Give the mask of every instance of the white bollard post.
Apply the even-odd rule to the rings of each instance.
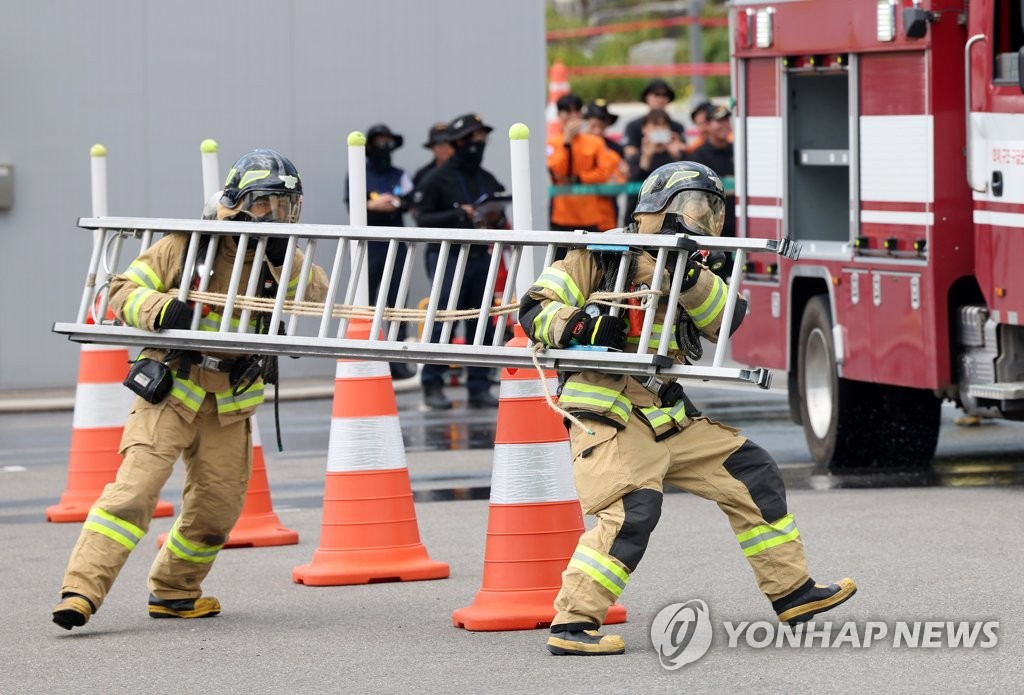
[[[204,139],[200,145],[202,170],[203,194],[204,205],[213,194],[221,189],[221,181],[219,172],[218,153],[218,145],[216,141],[212,139]]]
[[[509,128],[512,185],[513,230],[533,230],[532,211],[532,198],[530,180],[529,127],[522,123],[515,123]],[[535,264],[535,248],[524,248],[515,280],[515,293],[520,299],[536,279]]]
[[[91,162],[92,206],[92,217],[104,217],[108,215],[107,159],[106,161],[107,149],[101,144],[95,144],[90,148]]]
[[[367,226],[366,189],[366,175],[365,152],[366,138],[364,134],[358,131],[353,131],[347,137],[348,151],[349,209],[350,226]],[[359,305],[366,305],[370,303],[368,293],[367,260],[364,255],[362,270],[356,267],[357,257],[355,242],[352,242],[350,260],[352,273],[359,272],[360,282],[358,286],[354,302]]]
[[[91,208],[93,217],[100,217],[107,216],[108,212],[106,147],[101,144],[95,144],[90,149]],[[98,229],[93,231],[93,245],[90,261],[89,272],[83,292],[77,317],[79,323],[85,322],[93,308],[94,294],[101,258],[104,234],[104,230]]]

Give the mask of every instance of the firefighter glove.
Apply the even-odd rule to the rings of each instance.
[[[156,322],[156,330],[172,329],[189,330],[191,326],[193,315],[193,309],[187,304],[176,298],[167,302],[164,306]]]
[[[619,350],[624,349],[625,345],[627,323],[621,318],[607,314],[591,316],[582,311],[575,314],[569,322],[572,344],[604,346]]]
[[[288,242],[288,237],[268,237],[265,254],[267,260],[276,267],[282,266],[284,263]]]
[[[697,283],[702,267],[703,256],[699,252],[695,252],[689,256],[684,268],[684,276],[681,285],[680,291],[684,292],[694,287]]]
[[[671,381],[663,384],[659,390],[658,395],[660,402],[663,407],[669,407],[675,404],[682,399],[684,394],[683,388],[677,381]]]

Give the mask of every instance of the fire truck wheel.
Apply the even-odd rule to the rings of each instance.
[[[872,435],[871,425],[873,410],[869,393],[871,385],[839,378],[835,357],[831,314],[827,295],[819,295],[810,299],[804,310],[800,326],[796,378],[801,420],[810,452],[816,462],[832,471],[868,468],[876,458],[875,451],[878,439]]]
[[[886,472],[923,470],[930,467],[938,439],[941,401],[931,391],[888,385],[854,381],[840,378],[836,367],[831,315],[827,296],[821,294],[811,299],[805,307],[800,329],[796,378],[800,413],[809,449],[816,462],[834,472]]]

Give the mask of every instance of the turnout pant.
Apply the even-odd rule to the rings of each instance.
[[[761,591],[772,601],[783,597],[809,580],[802,540],[787,507],[784,486],[775,461],[766,451],[745,439],[738,431],[703,417],[691,421],[681,432],[659,442],[639,417],[631,417],[623,430],[591,420],[585,422],[596,432],[593,436],[574,426],[571,433],[574,480],[585,513],[597,516],[597,526],[583,534],[562,579],[552,631],[592,628],[603,624],[608,608],[616,601],[643,556],[651,533],[660,518],[664,482],[715,502],[727,516],[740,548],[749,562]]]
[[[122,462],[114,482],[107,485],[93,506],[70,557],[61,591],[82,594],[99,609],[127,558],[148,530],[162,488],[180,454],[185,462],[185,476],[181,511],[150,569],[148,590],[160,599],[185,599],[201,597],[201,584],[243,508],[252,462],[251,425],[248,418],[222,427],[218,419],[215,395],[209,392],[191,423],[165,401],[155,406],[137,398],[128,418],[121,445]]]

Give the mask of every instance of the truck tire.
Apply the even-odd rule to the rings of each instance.
[[[865,467],[865,458],[873,458],[871,440],[866,434],[869,430],[870,414],[858,395],[861,390],[858,384],[838,377],[833,339],[831,314],[827,295],[812,297],[805,307],[800,326],[796,373],[801,421],[810,453],[816,462],[834,472]]]
[[[941,402],[931,391],[843,379],[838,376],[832,330],[832,320],[827,296],[819,295],[811,299],[805,308],[800,327],[796,378],[801,418],[809,450],[815,461],[832,472],[876,472],[917,471],[930,467],[938,437]]]

